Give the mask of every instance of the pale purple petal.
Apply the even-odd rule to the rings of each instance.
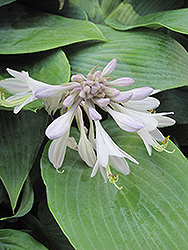
[[[123,173],[124,175],[128,175],[130,172],[129,166],[126,160],[122,157],[110,156],[109,159],[109,163],[113,168],[119,172]]]
[[[155,140],[160,141],[162,142],[165,138],[161,132],[157,129],[154,130],[149,132],[150,134]]]
[[[109,86],[122,87],[128,86],[134,83],[134,80],[128,77],[122,77],[124,78],[120,78],[112,81],[108,81],[105,85]]]
[[[108,163],[108,151],[106,145],[106,144],[103,139],[103,130],[100,128],[103,126],[101,126],[99,121],[95,121],[96,133],[96,143],[97,159],[98,159],[101,166],[106,167]]]
[[[108,107],[105,107],[105,108],[114,119],[119,126],[119,127],[128,132],[135,132],[140,129],[144,127],[144,124],[141,123],[132,118],[125,114],[115,111]]]
[[[147,142],[147,144],[151,145],[155,145],[155,143],[150,135],[150,134],[144,127],[142,130],[141,128],[138,132],[137,130],[137,133],[143,140]]]
[[[110,74],[112,72],[114,72],[112,71],[116,68],[117,62],[117,60],[116,59],[112,59],[106,66],[103,70],[102,72],[102,76],[106,76]]]
[[[97,160],[94,166],[90,177],[94,177],[96,174],[98,170],[98,169],[100,166],[99,160]]]
[[[88,101],[87,99],[86,105],[87,103],[89,115],[92,120],[98,120],[102,119],[102,117],[96,110],[93,106],[94,106],[89,99]]]
[[[69,130],[67,130],[67,131],[64,135],[57,139],[53,140],[49,148],[48,152],[48,156],[50,161],[56,169],[58,169],[62,166],[64,159],[66,151],[67,143],[69,135]]]
[[[44,99],[43,100],[45,107],[45,108],[49,115],[50,115],[53,110],[56,110],[62,97],[62,94],[60,93],[58,94],[57,95],[50,98]]]
[[[132,100],[140,100],[145,98],[149,96],[153,91],[154,90],[150,87],[143,87],[139,88],[136,88],[126,92],[130,92],[134,94],[133,95],[131,99]]]
[[[93,98],[93,101],[97,104],[102,107],[104,107],[108,105],[110,101],[110,98],[103,98],[97,99],[99,98]]]
[[[100,171],[105,181],[106,184],[108,180],[107,171],[106,173],[106,168],[101,166],[100,169]]]
[[[106,95],[110,97],[110,98],[115,97],[120,94],[120,91],[118,89],[109,87],[106,87],[105,91],[104,91]]]
[[[131,99],[133,94],[131,93],[124,92],[120,92],[119,95],[115,96],[117,97],[112,97],[111,100],[115,102],[122,103],[124,103],[130,100]]]
[[[30,97],[29,96],[27,100],[26,100],[21,104],[14,107],[14,113],[16,114],[26,105],[31,102],[32,102],[38,98],[35,98],[32,94]]]
[[[72,84],[58,85],[50,85],[46,84],[46,86],[42,87],[37,90],[36,89],[35,96],[38,98],[44,99],[46,98],[50,98],[57,94],[62,93],[66,91],[70,90],[76,87],[80,86],[80,84],[78,83],[70,83]]]
[[[80,101],[79,98],[74,104],[67,112],[56,119],[48,126],[45,132],[46,136],[50,139],[56,139],[60,137],[64,134],[65,134],[68,129],[70,128],[73,118],[75,114],[76,108],[77,108]]]
[[[136,101],[130,100],[124,104],[124,108],[125,107],[136,110],[141,111],[146,111],[155,109],[160,105],[160,101],[157,99],[153,97],[147,97],[141,100],[134,100]]]
[[[132,157],[117,146],[110,137],[107,133],[103,128],[99,121],[95,121],[96,131],[96,140],[97,146],[96,145],[97,150],[97,157],[98,155],[98,149],[97,147],[100,147],[100,149],[102,152],[103,153],[99,152],[101,155],[101,159],[102,157],[102,153],[103,155],[105,151],[106,153],[107,154],[113,156],[121,157],[125,157],[130,160],[137,164],[139,163]],[[108,166],[103,164],[102,164],[100,160],[101,165],[104,167]]]
[[[79,142],[78,147],[78,152],[80,156],[86,163],[89,167],[93,167],[96,161],[96,156],[93,148],[91,143],[87,138],[84,132],[82,131],[81,133]]]
[[[18,71],[7,68],[6,70],[7,70],[10,75],[22,81],[25,80],[25,76],[29,76],[28,73],[29,72],[21,71],[23,72],[18,72]]]
[[[83,120],[82,111],[80,107],[78,107],[76,116],[77,116],[78,123],[80,128],[80,138],[78,146],[78,152],[81,157],[86,163],[89,167],[93,167],[94,166],[96,161],[96,157],[92,144],[88,139],[86,135]]]
[[[155,142],[154,142],[149,134],[145,128],[143,129],[142,129],[138,131],[137,132],[137,133],[141,138],[143,141],[145,145],[149,155],[151,156],[152,152],[152,147],[150,146],[155,145]]]
[[[152,131],[153,130],[158,126],[158,122],[156,118],[151,113],[147,111],[148,112],[142,112],[134,110],[132,110],[128,108],[126,108],[118,104],[114,103],[113,106],[114,108],[122,113],[127,115],[127,116],[144,125],[144,126],[148,131]]]
[[[174,112],[165,112],[163,113],[158,113],[152,114],[158,122],[158,127],[165,127],[174,125],[176,122],[175,120],[169,117],[165,117],[164,115],[174,114],[172,113]]]
[[[74,75],[71,77],[71,81],[74,82],[81,82],[85,80],[87,80],[84,75],[80,74],[76,74],[78,75]]]
[[[22,93],[29,92],[30,90],[26,82],[25,81],[14,78],[6,78],[8,79],[1,80],[0,83],[0,87],[1,87],[5,89],[11,94]]]

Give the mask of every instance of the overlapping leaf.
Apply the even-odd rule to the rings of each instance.
[[[8,229],[2,229],[4,230],[0,230],[0,249],[3,250],[23,250],[28,249],[43,250],[47,250],[47,248],[42,245],[29,235],[25,233],[19,231]]]
[[[30,182],[29,178],[27,178],[23,188],[23,192],[21,200],[21,203],[19,208],[17,212],[12,216],[4,218],[2,218],[3,220],[6,219],[16,218],[21,217],[28,213],[31,209],[33,205],[34,199],[34,193],[32,188]]]
[[[188,9],[186,8],[184,9],[174,10],[170,11],[166,11],[152,14],[140,17],[138,17],[127,25],[125,25],[118,20],[119,19],[107,18],[105,22],[112,27],[119,30],[129,30],[135,28],[142,27],[146,27],[150,28],[157,29],[161,27],[164,27],[177,32],[185,34],[188,34]]]
[[[123,190],[118,190],[110,183],[105,184],[100,172],[94,178],[90,178],[91,170],[82,161],[76,152],[70,149],[67,153],[63,168],[66,171],[62,174],[58,174],[54,169],[48,159],[46,147],[42,160],[42,175],[46,185],[47,191],[48,203],[51,211],[64,232],[69,238],[74,247],[79,250],[96,249],[106,250],[111,249],[128,249],[132,250],[137,249],[158,249],[162,250],[169,249],[186,249],[188,246],[187,233],[188,235],[188,196],[187,192],[188,184],[188,163],[186,159],[177,148],[173,154],[154,152],[152,156],[148,156],[141,139],[135,134],[129,134],[119,129],[112,121],[108,120],[102,124],[119,146],[138,160],[140,164],[138,166],[130,163],[131,169],[131,173],[127,176],[120,175],[120,179],[118,184],[123,186]],[[170,143],[168,150],[172,150],[176,147]]]
[[[22,111],[20,114],[16,115],[9,111],[1,111],[0,114],[1,119],[0,128],[0,148],[1,152],[0,171],[0,177],[7,190],[10,200],[13,211],[14,211],[21,190],[31,168],[34,162],[40,147],[44,138],[44,132],[48,119],[47,113],[43,109],[36,114],[30,111]]]
[[[89,40],[97,40],[104,41],[106,40],[98,28],[92,23],[87,21],[71,19],[55,15],[39,12],[25,7],[16,3],[12,3],[11,5],[4,6],[0,8],[0,20],[1,24],[0,33],[1,38],[0,43],[0,54],[11,54],[28,53],[48,50],[66,45]]]
[[[107,18],[114,18],[118,20],[126,26],[132,23],[136,19],[141,16],[145,16],[154,13],[160,12],[160,13],[165,11],[177,9],[182,8],[186,5],[184,1],[172,0],[165,0],[167,1],[161,0],[152,0],[154,1],[147,0],[143,0],[138,2],[137,0],[128,0],[122,2],[118,5],[116,9],[115,9],[109,14]]]
[[[188,58],[188,54],[180,44],[170,37],[163,34],[163,33],[146,29],[141,29],[132,31],[120,32],[99,24],[100,28],[108,40],[108,43],[102,43],[86,47],[85,45],[81,47],[67,51],[73,73],[81,73],[87,75],[90,70],[97,65],[100,65],[99,70],[101,70],[108,62],[114,58],[116,58],[118,63],[116,68],[111,75],[115,78],[123,77],[127,76],[132,78],[135,80],[135,84],[128,88],[150,86],[156,89],[163,90],[180,86],[187,85],[188,79],[188,66],[187,62]]]

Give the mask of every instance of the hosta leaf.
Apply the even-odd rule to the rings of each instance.
[[[169,90],[162,92],[158,93],[154,96],[159,100],[160,100],[161,104],[157,110],[159,112],[169,111],[173,111],[174,112],[173,117],[179,125],[180,124],[188,124],[188,114],[187,110],[188,104],[188,88],[187,86],[179,88]]]
[[[100,4],[102,12],[104,17],[106,17],[120,4],[121,0],[115,0],[117,1],[111,0],[100,0],[101,4]]]
[[[70,1],[77,5],[81,7],[87,14],[90,20],[95,23],[104,23],[104,19],[102,11],[100,7],[99,1],[97,0],[72,0]]]
[[[135,0],[126,0],[128,1],[124,1],[118,5],[116,9],[109,14],[108,18],[114,18],[118,20],[125,25],[129,25],[130,24],[137,18],[141,16],[143,16],[154,13],[159,12],[176,9],[184,7],[185,3],[183,0],[179,1],[180,0],[165,0],[167,1],[161,0],[152,0],[154,1],[146,0],[139,1]]]
[[[116,189],[114,185],[109,183],[105,184],[100,172],[94,178],[90,178],[92,169],[86,166],[79,157],[77,152],[70,149],[67,153],[66,159],[63,165],[64,173],[59,175],[48,160],[47,152],[48,148],[45,149],[42,159],[42,174],[47,190],[47,195],[49,207],[58,223],[73,245],[77,250],[98,249],[104,250],[113,249],[128,249],[132,250],[137,249],[175,249],[186,249],[188,246],[188,241],[187,237],[188,231],[188,196],[187,192],[188,184],[188,163],[186,159],[177,148],[173,154],[154,152],[150,158],[147,153],[142,141],[136,134],[127,133],[118,128],[112,120],[106,120],[103,125],[113,139],[120,147],[139,161],[140,165],[130,164],[131,172],[128,176],[121,175],[118,184],[123,186],[122,190]],[[167,149],[172,151],[175,147],[171,142]]]
[[[66,1],[64,5],[62,10],[60,12],[61,15],[65,17],[76,19],[84,20],[88,20],[88,18],[86,13],[82,8],[75,4],[69,1]]]
[[[180,86],[187,85],[188,79],[188,66],[187,62],[188,58],[188,54],[180,44],[170,37],[159,32],[146,29],[141,29],[134,31],[120,32],[99,24],[100,28],[108,40],[108,43],[103,43],[87,46],[85,45],[75,49],[71,48],[71,50],[67,52],[72,69],[73,74],[80,73],[87,75],[91,68],[99,64],[99,70],[101,70],[111,59],[116,58],[118,63],[116,68],[111,75],[115,78],[123,77],[127,76],[133,78],[135,81],[134,85],[128,88],[150,86],[156,89],[163,90]]]
[[[0,6],[2,6],[8,4],[9,4],[15,1],[16,0],[1,0],[0,2]]]
[[[21,190],[31,168],[34,162],[40,147],[44,138],[44,130],[46,126],[48,119],[47,113],[43,109],[36,114],[30,111],[23,111],[16,115],[9,111],[0,111],[1,122],[0,125],[0,148],[1,152],[0,171],[0,177],[8,193],[13,211],[13,213]]]
[[[0,54],[11,54],[28,53],[48,50],[66,45],[89,40],[97,40],[104,41],[106,40],[100,31],[93,23],[86,21],[67,18],[51,14],[42,13],[15,3],[7,6],[0,7],[0,20],[1,24],[0,33],[1,38],[0,43]]]
[[[29,178],[27,178],[25,183],[23,187],[23,192],[21,200],[21,203],[19,208],[17,212],[12,216],[4,218],[2,219],[8,219],[21,217],[28,213],[31,209],[33,205],[34,199],[34,193],[32,188],[30,182]]]
[[[0,230],[0,249],[3,250],[23,250],[28,249],[43,250],[47,250],[47,248],[42,245],[29,235],[25,233],[19,231],[8,229],[2,229],[4,230]]]
[[[112,27],[119,30],[127,30],[140,27],[146,27],[156,29],[162,27],[168,28],[168,29],[185,34],[188,34],[188,8],[183,9],[169,11],[166,11],[152,14],[136,18],[136,19],[127,25],[124,25],[116,19],[107,18],[105,22]]]
[[[45,242],[47,247],[50,249],[55,249],[72,250],[74,249],[71,245],[67,238],[63,233],[58,225],[50,211],[49,212],[48,206],[46,202],[46,200],[41,200],[39,204],[38,211],[38,216],[41,229],[43,229],[43,232],[39,237],[40,242]],[[43,239],[42,239],[42,235],[44,235],[47,237]],[[46,239],[48,239],[48,240],[46,243]]]

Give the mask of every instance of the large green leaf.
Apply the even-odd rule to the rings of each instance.
[[[120,32],[102,25],[98,25],[108,40],[108,43],[103,43],[87,46],[85,45],[79,48],[72,48],[67,52],[74,75],[78,72],[87,75],[90,69],[99,64],[100,65],[99,69],[102,69],[111,59],[116,58],[118,62],[117,66],[111,75],[116,78],[127,76],[133,78],[136,83],[128,88],[147,86],[150,86],[156,89],[164,90],[167,89],[185,85],[188,83],[188,54],[180,44],[170,37],[156,31],[145,29],[141,29],[134,31]]]
[[[0,125],[0,149],[1,153],[0,170],[0,176],[5,186],[8,193],[13,211],[14,212],[19,195],[24,183],[33,164],[37,155],[39,149],[41,145],[44,138],[44,130],[46,126],[48,119],[47,113],[43,109],[36,114],[30,111],[23,111],[16,115],[9,111],[0,111],[1,122]]]
[[[66,56],[64,52],[60,49],[54,49],[54,50],[36,53],[27,54],[11,55],[0,55],[0,62],[1,60],[0,69],[0,80],[11,77],[5,69],[8,68],[20,71],[25,70],[23,71],[28,71],[30,76],[35,79],[49,84],[55,84],[55,85],[69,82],[70,76],[70,66]]]
[[[45,149],[42,160],[42,175],[46,185],[49,208],[62,229],[76,249],[86,250],[91,249],[101,250],[118,249],[128,249],[132,250],[137,249],[158,249],[162,250],[171,249],[187,249],[188,245],[188,195],[187,191],[188,187],[188,163],[186,159],[177,148],[173,154],[154,152],[150,158],[147,153],[142,141],[135,133],[127,133],[118,128],[112,120],[108,120],[103,123],[104,127],[120,147],[139,161],[140,165],[130,164],[131,172],[128,176],[121,175],[118,184],[123,186],[122,190],[116,189],[114,185],[109,183],[105,184],[100,172],[94,178],[90,178],[91,169],[84,164],[76,152],[70,149],[67,152],[66,159],[63,165],[64,173],[59,175],[48,160],[47,152],[48,148]],[[172,151],[175,147],[171,142],[167,149]]]
[[[40,229],[41,234],[39,235],[38,235],[40,242],[44,242],[49,249],[54,249],[72,250],[74,249],[71,245],[67,238],[62,231],[51,213],[48,208],[48,206],[45,199],[44,201],[44,199],[40,201],[38,208],[38,214],[37,214],[39,219],[38,222],[40,225],[41,231]]]
[[[188,8],[183,9],[169,11],[166,11],[152,14],[136,18],[133,22],[129,23],[129,25],[123,25],[118,19],[108,18],[107,18],[105,22],[112,27],[119,30],[127,30],[140,27],[147,27],[155,29],[157,29],[161,27],[164,27],[177,32],[185,34],[188,34]]]
[[[28,53],[48,50],[66,45],[89,40],[97,40],[104,41],[106,40],[98,28],[92,23],[87,21],[79,20],[72,19],[50,14],[48,14],[36,11],[23,6],[16,3],[12,3],[11,5],[0,7],[0,20],[1,24],[0,33],[1,40],[0,41],[0,54],[11,54]]]
[[[29,235],[25,233],[19,231],[8,229],[2,229],[4,230],[0,230],[0,249],[3,250],[24,250],[28,249],[43,250],[47,250],[47,248],[42,245]]]

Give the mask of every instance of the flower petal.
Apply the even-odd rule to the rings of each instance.
[[[165,138],[161,132],[157,129],[154,130],[149,132],[150,134],[155,140],[160,141],[162,142]]]
[[[158,127],[165,127],[174,125],[176,122],[175,120],[169,117],[164,117],[164,115],[174,114],[172,113],[174,112],[166,112],[162,113],[157,113],[153,114],[153,115],[158,122]]]
[[[116,108],[116,109],[122,113],[127,115],[127,116],[144,125],[144,126],[148,131],[152,131],[153,130],[158,126],[158,122],[156,118],[151,113],[147,111],[148,112],[142,112],[134,110],[127,108],[124,107],[116,103],[112,105]]]
[[[84,160],[89,167],[93,167],[94,166],[96,161],[96,157],[92,144],[88,139],[85,132],[85,127],[84,127],[82,111],[80,107],[78,107],[77,111],[77,115],[76,115],[80,129],[80,133],[81,133],[79,142],[78,147],[78,152],[83,160]]]
[[[154,90],[150,87],[143,87],[139,88],[136,88],[126,92],[130,92],[134,94],[133,95],[131,99],[132,100],[140,100],[145,98],[149,96],[153,91]]]
[[[36,98],[32,95],[30,96],[21,104],[14,107],[14,114],[16,114],[26,105],[31,102],[32,102],[37,99],[38,98]]]
[[[128,175],[130,172],[129,166],[126,160],[122,157],[110,156],[109,159],[109,163],[113,168],[119,172],[123,173],[124,175]]]
[[[107,96],[111,98],[114,97],[115,97],[120,94],[120,91],[118,89],[110,87],[106,87],[105,91],[104,91]]]
[[[124,78],[119,78],[115,80],[111,81],[108,81],[105,85],[109,86],[122,87],[128,86],[134,83],[134,80],[128,77],[122,77]]]
[[[144,128],[138,131],[137,132],[138,135],[140,136],[144,143],[149,155],[151,156],[152,152],[152,147],[150,147],[155,145],[155,143],[152,139],[152,137],[151,137],[149,132]]]
[[[112,59],[106,66],[103,70],[101,74],[102,74],[103,77],[108,75],[115,69],[117,64],[117,60],[116,59]]]
[[[1,87],[7,90],[10,94],[14,94],[21,93],[29,92],[30,90],[26,81],[24,80],[22,80],[14,78],[6,78],[8,79],[1,80],[0,83],[0,87]]]
[[[123,113],[121,113],[111,109],[112,108],[106,107],[105,108],[110,114],[114,119],[120,128],[121,128],[126,131],[131,132],[135,132],[140,129],[144,127],[144,124],[141,123],[132,118],[127,115]]]
[[[141,100],[130,100],[124,104],[122,105],[125,107],[136,110],[141,111],[146,111],[155,109],[160,105],[160,101],[157,99],[153,97],[147,97]]]
[[[25,77],[29,76],[28,72],[23,71],[19,72],[18,71],[7,68],[6,70],[7,70],[10,75],[16,78],[21,81],[25,80]]]
[[[99,160],[97,160],[94,166],[90,177],[94,177],[96,174],[98,170],[98,169],[100,166]]]
[[[79,98],[67,112],[56,119],[48,126],[45,132],[46,136],[50,139],[56,139],[60,137],[70,128],[73,118],[75,114],[76,108],[77,108],[80,101]]]
[[[102,153],[104,154],[104,152],[108,155],[120,157],[125,157],[135,163],[138,164],[138,162],[132,157],[117,146],[110,137],[107,133],[103,128],[99,121],[95,121],[96,131],[96,138],[97,158],[99,153],[101,158],[103,158],[102,157]],[[107,165],[101,163],[102,161],[102,159],[100,160],[101,166],[106,167]],[[99,147],[101,152],[97,152],[99,151]],[[106,156],[103,156],[103,157],[104,158]],[[107,162],[107,159],[106,160]]]
[[[57,139],[53,140],[49,148],[48,152],[48,156],[50,161],[56,169],[58,169],[62,166],[64,159],[65,154],[68,140],[69,134],[69,130],[67,130],[67,131],[64,135]]]
[[[119,95],[115,96],[117,97],[112,97],[111,100],[115,102],[122,103],[124,103],[130,100],[131,99],[133,94],[131,93],[124,92],[120,92]]]
[[[47,98],[53,97],[53,96],[64,92],[72,89],[76,87],[81,86],[79,85],[81,84],[73,82],[75,83],[73,83],[62,85],[50,85],[46,84],[46,86],[44,86],[36,90],[35,95],[38,98],[44,99]]]

